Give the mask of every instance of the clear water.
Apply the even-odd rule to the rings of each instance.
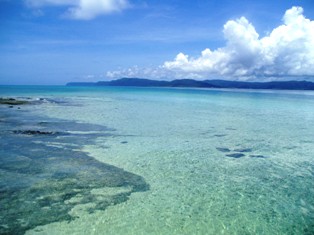
[[[26,116],[31,116],[32,126],[26,121],[28,130],[43,118],[56,123],[62,123],[63,129],[70,123],[83,124],[88,126],[66,129],[70,134],[81,134],[79,138],[65,138],[26,137],[47,147],[57,147],[62,150],[64,145],[75,145],[69,150],[80,152],[85,157],[121,170],[114,177],[128,174],[133,180],[124,184],[104,185],[95,184],[88,188],[88,194],[97,195],[98,201],[110,199],[112,203],[101,206],[95,206],[95,196],[90,201],[77,199],[82,195],[74,194],[58,200],[79,201],[69,209],[61,211],[70,215],[70,220],[63,217],[31,227],[25,234],[224,234],[314,234],[314,93],[298,91],[258,91],[179,89],[64,87],[13,87],[1,86],[0,91],[1,96],[44,98],[54,102],[46,102],[36,105],[24,105],[20,110],[1,107],[2,117],[13,115],[16,122],[20,118],[27,120]],[[123,199],[116,201],[114,195],[120,195],[122,191],[128,193]],[[142,185],[140,190],[130,190],[138,185]],[[97,125],[108,129],[95,129]],[[5,181],[4,177],[0,175],[0,182]],[[36,214],[36,209],[28,213]],[[54,149],[49,149],[52,155]],[[90,175],[88,179],[95,179]],[[89,180],[82,183],[89,184]]]

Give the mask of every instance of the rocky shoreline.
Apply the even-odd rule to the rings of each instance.
[[[18,99],[20,100],[13,98],[0,98],[0,104],[11,105],[22,105],[29,104],[30,102],[26,100],[22,100]]]

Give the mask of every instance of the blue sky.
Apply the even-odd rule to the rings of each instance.
[[[121,77],[142,77],[156,79],[167,79],[184,78],[207,79],[220,78],[234,80],[256,80],[260,81],[293,79],[314,81],[314,32],[314,4],[312,0],[259,1],[245,0],[196,0],[192,1],[168,0],[151,1],[131,0],[0,0],[0,84],[64,84],[70,81],[93,81],[113,79]]]

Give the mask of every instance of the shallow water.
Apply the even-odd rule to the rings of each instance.
[[[1,111],[2,116],[12,112],[20,113],[27,130],[35,127],[27,120],[27,116],[36,117],[36,120],[48,119],[47,123],[54,123],[52,130],[59,132],[65,131],[67,135],[50,136],[46,137],[24,136],[10,133],[12,144],[23,138],[40,145],[42,153],[48,150],[53,154],[56,147],[75,162],[75,153],[87,160],[80,167],[94,161],[120,170],[112,177],[116,180],[126,174],[135,179],[127,186],[101,187],[97,184],[88,186],[86,194],[93,195],[89,200],[76,200],[80,195],[69,194],[66,199],[58,196],[58,201],[65,217],[40,223],[30,228],[26,234],[222,234],[314,234],[314,92],[214,90],[184,89],[112,88],[54,87],[0,87],[0,93],[4,96],[46,98],[47,102],[10,109],[3,107]],[[104,191],[107,196],[127,193],[127,197],[117,203],[107,204],[103,207],[93,205],[103,202],[103,198],[94,199],[96,194]],[[76,179],[77,184],[87,185],[90,179],[99,178],[90,173],[86,180]],[[26,142],[23,152],[33,157],[30,144]],[[43,213],[36,207],[30,211],[36,221],[36,213]],[[14,122],[21,122],[20,117],[15,115]],[[1,176],[1,183],[11,184]],[[141,185],[138,190],[129,191],[137,185]],[[6,148],[3,153],[9,153],[12,149]],[[74,202],[68,209],[67,201]],[[71,164],[72,171],[79,166]],[[8,136],[2,131],[1,136]]]
[[[81,151],[81,146],[91,142],[98,137],[105,137],[112,136],[114,131],[103,126],[52,119],[35,116],[13,110],[3,110],[6,108],[0,107],[1,120],[0,125],[0,137],[1,141],[0,156],[0,193],[0,234],[24,234],[26,230],[32,229],[38,226],[61,221],[70,221],[76,218],[76,207],[84,205],[84,210],[92,213],[97,210],[104,210],[109,206],[126,201],[131,193],[148,190],[149,186],[141,177],[118,168],[98,161]]]

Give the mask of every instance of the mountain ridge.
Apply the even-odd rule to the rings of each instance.
[[[314,83],[309,81],[297,81],[293,80],[289,81],[281,81],[259,82],[230,81],[226,80],[202,80],[202,81],[190,79],[178,79],[170,81],[163,81],[147,79],[139,78],[123,78],[115,80],[109,81],[87,82],[72,82],[65,84],[68,86],[118,86],[141,87],[171,87],[194,88],[220,88],[243,89],[267,89],[290,90],[314,90]]]

